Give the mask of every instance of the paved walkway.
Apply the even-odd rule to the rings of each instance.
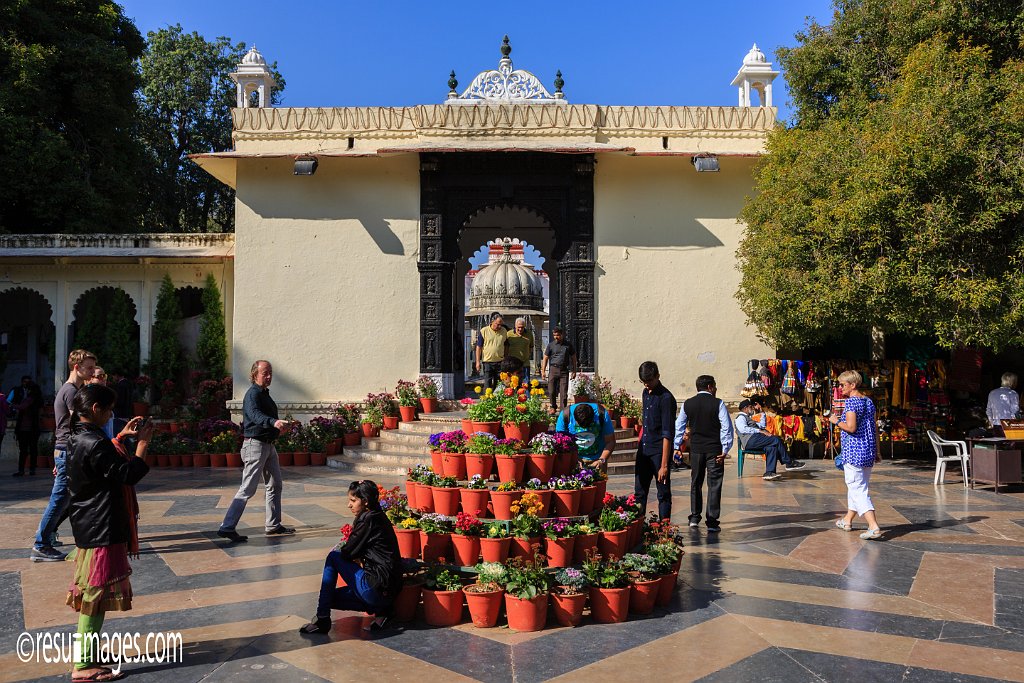
[[[335,627],[329,639],[304,639],[295,630],[311,616],[323,558],[348,515],[342,493],[349,479],[326,468],[290,468],[286,471],[285,522],[300,529],[294,537],[263,538],[262,492],[251,502],[239,528],[253,534],[248,544],[228,547],[213,534],[238,483],[238,473],[227,470],[154,470],[141,486],[143,557],[134,564],[135,610],[108,616],[105,631],[182,631],[185,640],[184,663],[126,665],[134,681],[321,681],[620,681],[649,676],[661,681],[925,681],[1024,680],[1024,492],[965,491],[954,474],[943,487],[932,486],[933,464],[889,461],[877,467],[871,489],[886,536],[882,542],[865,542],[832,526],[846,502],[842,478],[829,462],[818,461],[773,483],[761,480],[756,461],[738,481],[733,460],[726,477],[721,535],[709,537],[703,527],[690,535],[681,573],[683,588],[667,610],[619,625],[586,624],[578,629],[549,628],[537,634],[515,634],[506,629],[433,629],[419,624],[374,638],[363,632],[360,614],[335,612]],[[14,644],[20,633],[72,632],[77,618],[63,603],[72,568],[67,563],[31,564],[26,555],[49,489],[48,477],[15,479],[0,477],[3,531],[0,535],[0,587],[6,616],[0,622],[0,680],[67,680],[67,665],[20,663]],[[674,474],[677,510],[688,508],[688,472]],[[611,491],[626,492],[632,480],[624,476],[612,480]]]

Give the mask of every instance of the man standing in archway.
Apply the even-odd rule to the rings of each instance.
[[[530,365],[533,356],[534,342],[533,333],[527,327],[525,318],[520,317],[515,320],[514,331],[508,332],[507,336],[509,356],[521,362],[523,367],[522,378],[528,384],[530,380]]]
[[[577,363],[577,355],[574,346],[564,339],[564,331],[560,328],[556,327],[552,332],[553,339],[548,344],[545,350],[540,373],[541,378],[548,377],[548,387],[553,413],[565,408],[567,401],[569,379],[576,377]]]
[[[479,330],[475,347],[476,371],[483,374],[485,388],[495,388],[501,371],[501,365],[504,360],[508,343],[507,336],[507,329],[503,323],[503,318],[499,312],[493,312],[491,316],[489,325]]]

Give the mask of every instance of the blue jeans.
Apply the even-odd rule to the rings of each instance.
[[[784,442],[779,437],[772,435],[766,435],[758,433],[750,436],[744,450],[764,450],[766,457],[766,474],[776,472],[777,462],[781,461],[785,465],[789,465],[792,461],[786,449]]]
[[[34,544],[36,549],[41,549],[50,546],[55,532],[63,520],[70,505],[70,497],[66,467],[66,459],[67,451],[63,449],[54,449],[54,459],[56,474],[47,507],[43,514]]]
[[[384,598],[369,583],[366,572],[356,563],[342,558],[339,551],[333,550],[326,557],[316,614],[317,617],[329,617],[332,609],[341,610],[375,612],[389,605],[391,601]],[[337,588],[337,579],[339,575],[344,579],[346,586]]]

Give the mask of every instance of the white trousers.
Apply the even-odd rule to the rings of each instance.
[[[843,467],[845,480],[848,490],[848,499],[847,508],[854,511],[861,516],[868,511],[873,511],[874,507],[870,499],[868,488],[872,467],[859,467],[844,463]]]

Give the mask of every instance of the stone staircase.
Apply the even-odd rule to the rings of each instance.
[[[327,465],[338,470],[357,474],[403,476],[409,468],[419,463],[430,464],[428,437],[433,433],[458,429],[465,413],[460,411],[428,414],[421,414],[416,422],[401,422],[398,429],[382,431],[380,437],[363,439],[360,446],[345,447],[343,454],[327,458]],[[617,446],[609,461],[609,474],[625,474],[633,472],[637,439],[633,430],[616,430]]]

